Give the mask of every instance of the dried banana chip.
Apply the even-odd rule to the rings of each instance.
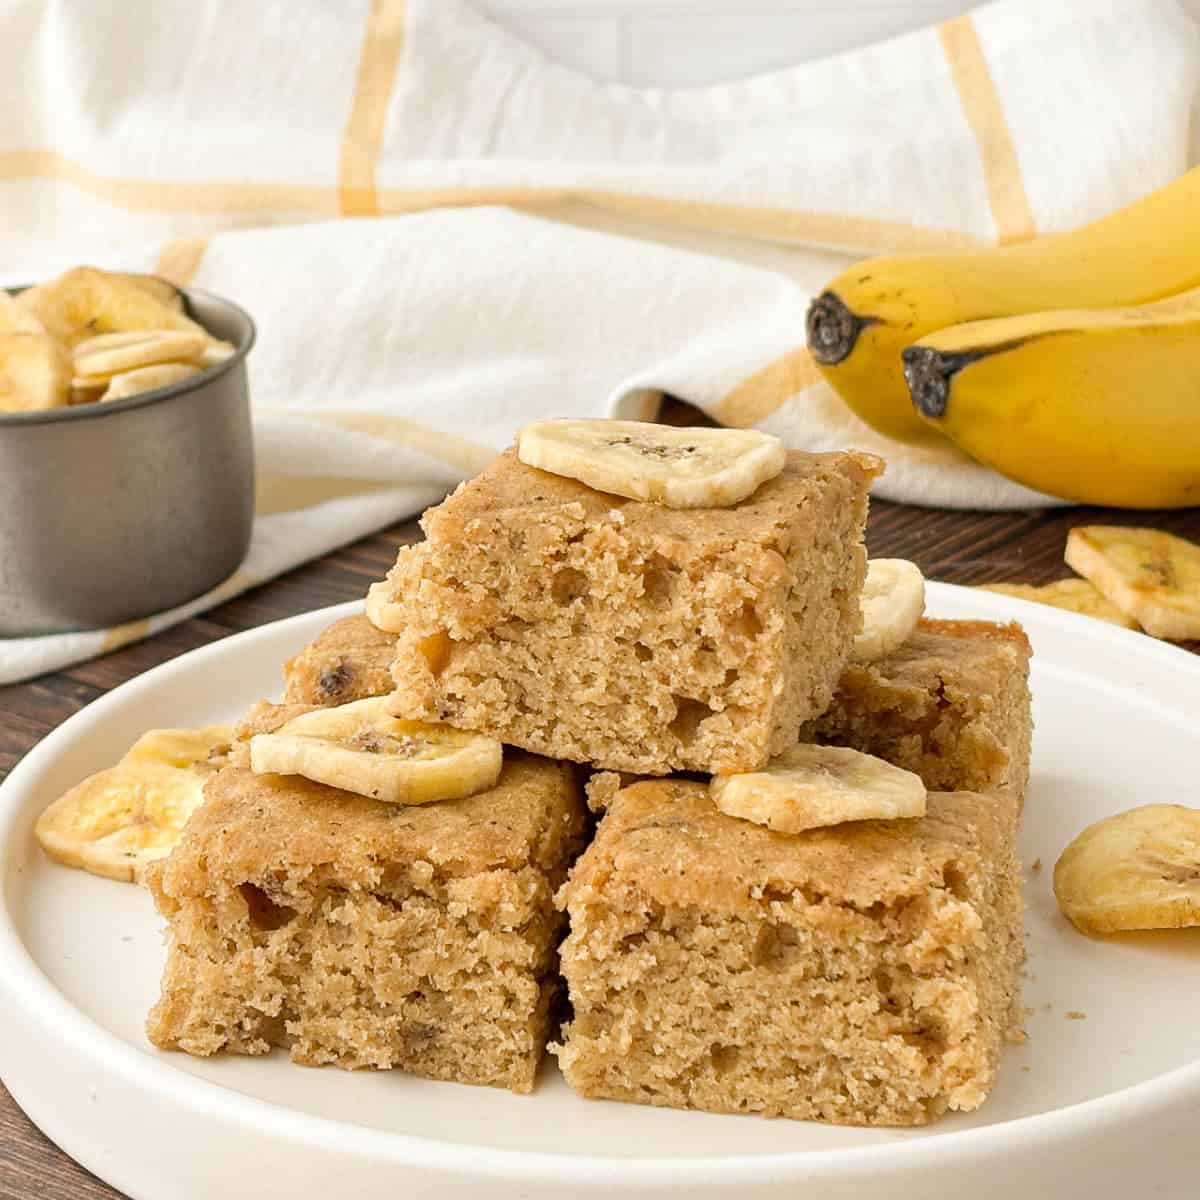
[[[802,744],[785,751],[760,772],[713,776],[709,790],[718,809],[727,814],[760,824],[778,832],[795,833],[849,821],[924,817],[928,793],[920,777],[877,758],[847,748]]]
[[[1054,868],[1054,891],[1064,915],[1084,933],[1103,934],[1121,931],[1167,929],[1200,925],[1200,810],[1180,806],[1159,804],[1138,808],[1101,821],[1087,828],[1067,847]]]
[[[46,854],[58,861],[102,876],[128,882],[138,880],[143,866],[170,853],[190,816],[200,804],[206,778],[225,762],[232,736],[231,726],[217,725],[194,730],[180,729],[151,730],[138,739],[116,766],[94,773],[44,810],[34,830]]]
[[[145,292],[165,306],[178,313],[183,313],[185,308],[183,294],[180,288],[163,277],[152,274],[123,272],[108,272],[109,278],[136,287]]]
[[[1092,617],[1127,628],[1137,629],[1137,622],[1110,602],[1087,579],[1065,579],[1042,585],[1003,583],[980,585],[980,589],[1040,603]]]
[[[273,733],[258,734],[250,740],[251,769],[258,774],[296,774],[333,787],[390,803],[417,804],[465,797],[495,785],[502,767],[502,745],[493,739],[447,727],[396,718],[387,713],[387,697],[374,697],[331,708],[318,709],[293,718]]]
[[[0,412],[23,412],[42,411],[66,406],[70,400],[71,366],[69,358],[59,345],[46,334],[22,332],[0,334]]]
[[[53,284],[47,283],[27,288],[13,296],[14,304],[32,320],[36,320],[42,331],[46,332],[57,340],[62,340],[65,336],[66,327],[54,321],[55,311],[48,298]]]
[[[384,632],[398,633],[403,631],[405,624],[402,615],[402,606],[391,600],[391,585],[386,579],[371,585],[368,589],[365,602],[365,615],[372,625]]]
[[[33,313],[19,305],[12,295],[0,287],[0,334],[23,333],[46,334],[45,328]]]
[[[780,439],[751,429],[680,428],[633,421],[569,419],[536,423],[523,428],[518,439],[518,457],[525,464],[581,482],[599,491],[677,508],[728,507],[740,502],[782,471],[787,455]]]
[[[1065,556],[1065,562],[1094,585],[1111,603],[1137,621],[1144,630],[1156,637],[1180,640],[1200,638],[1200,546],[1161,530],[1102,526],[1078,526],[1069,532]]]
[[[220,724],[192,729],[172,728],[151,730],[141,736],[126,753],[121,761],[122,765],[148,763],[209,773],[218,769],[226,764],[234,736],[234,726]]]
[[[69,349],[93,336],[117,332],[160,330],[187,331],[208,339],[206,331],[171,304],[165,303],[140,283],[131,282],[129,278],[90,267],[79,267],[68,271],[55,280],[27,290],[17,297],[18,304],[35,315],[54,338]]]
[[[99,399],[106,402],[121,399],[166,387],[200,373],[200,367],[184,363],[160,363],[120,373],[112,376]]]
[[[873,559],[868,562],[867,573],[860,599],[862,628],[856,637],[852,651],[852,659],[857,662],[870,662],[885,657],[900,646],[912,634],[923,614],[925,603],[925,580],[919,568],[910,561],[899,559]]]
[[[109,380],[102,380],[94,384],[90,384],[83,380],[72,378],[68,404],[72,406],[99,402],[108,386]]]
[[[204,781],[200,774],[152,764],[129,764],[99,772],[65,794],[41,815],[35,833],[45,852],[61,863],[120,881],[135,882],[143,866],[170,853],[189,817],[201,804]]]
[[[210,337],[198,361],[201,367],[206,369],[224,361],[236,352],[236,347],[231,343],[218,339]]]
[[[174,330],[147,330],[100,335],[80,342],[74,349],[73,361],[76,378],[91,382],[152,365],[170,363],[196,363],[204,351],[207,340],[203,334]]]

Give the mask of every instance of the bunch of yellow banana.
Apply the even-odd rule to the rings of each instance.
[[[1052,312],[962,324],[931,334],[903,352],[904,369],[917,412],[975,458],[1032,488],[1079,502],[1134,508],[1179,507],[1200,504],[1200,293],[1200,288],[1144,307]]]
[[[1171,185],[1102,220],[1075,231],[998,249],[869,260],[842,274],[811,304],[808,320],[809,348],[823,373],[853,411],[876,430],[902,441],[919,444],[946,436],[976,458],[1018,481],[1063,498],[1128,507],[1178,507],[1200,504],[1200,167]]]

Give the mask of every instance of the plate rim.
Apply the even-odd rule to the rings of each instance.
[[[233,634],[189,651],[137,675],[93,701],[49,733],[18,762],[0,786],[0,998],[22,1009],[25,1019],[51,1029],[51,1036],[150,1094],[165,1095],[194,1115],[219,1107],[224,1115],[237,1117],[249,1130],[267,1132],[293,1143],[434,1171],[461,1171],[464,1149],[472,1153],[471,1172],[517,1183],[543,1181],[551,1174],[559,1185],[612,1183],[618,1175],[634,1186],[836,1180],[862,1175],[866,1171],[896,1171],[953,1166],[1005,1149],[1050,1145],[1078,1134],[1094,1136],[1136,1117],[1147,1117],[1189,1100],[1200,1103],[1200,1058],[1153,1077],[1083,1102],[982,1127],[939,1132],[873,1145],[762,1154],[621,1157],[533,1151],[449,1141],[382,1130],[301,1112],[190,1074],[151,1051],[131,1045],[73,1006],[45,975],[19,937],[11,909],[7,870],[9,845],[27,787],[76,735],[136,692],[175,675],[187,675],[245,642],[321,619],[333,621],[362,612],[362,601],[352,601],[301,613]],[[1113,642],[1200,678],[1200,657],[1141,633],[1023,599],[930,580],[930,599],[972,597],[983,619],[1007,619],[1104,643]],[[21,1104],[19,1085],[13,1096]]]

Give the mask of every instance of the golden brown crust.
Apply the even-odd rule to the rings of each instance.
[[[884,464],[874,456],[850,452],[810,453],[791,451],[782,472],[745,500],[728,508],[678,510],[599,492],[580,482],[524,465],[510,447],[484,473],[462,485],[443,503],[427,511],[420,522],[429,539],[451,543],[472,535],[479,526],[520,527],[531,513],[537,518],[550,509],[580,506],[577,519],[586,524],[610,522],[614,512],[619,513],[621,528],[631,536],[686,543],[757,545],[786,556],[797,529],[797,514],[833,480],[847,476],[863,491],[882,470]],[[820,508],[810,508],[810,520],[820,519]]]
[[[333,706],[388,693],[392,687],[390,668],[395,654],[396,636],[379,630],[364,616],[353,616],[338,621],[327,628],[306,648],[286,663],[284,671],[285,702],[324,706]]]
[[[1018,817],[1014,798],[1002,795],[982,796],[972,793],[931,793],[926,817],[913,820],[853,822],[794,835],[781,834],[719,812],[702,783],[678,780],[651,780],[630,785],[612,797],[596,837],[576,867],[565,890],[566,904],[589,890],[603,890],[616,874],[636,879],[640,888],[658,904],[701,905],[712,911],[758,910],[766,892],[785,900],[791,893],[812,894],[863,908],[923,894],[931,887],[943,887],[946,868],[968,852],[985,856],[1011,841]]]
[[[465,799],[421,806],[398,806],[377,802],[293,776],[256,775],[238,767],[225,768],[208,782],[203,806],[192,818],[164,873],[163,890],[174,897],[202,894],[217,879],[240,881],[274,870],[329,868],[359,886],[377,888],[386,864],[422,859],[451,876],[517,868],[530,863],[546,868],[556,860],[559,846],[581,803],[572,768],[510,751],[496,787]]]
[[[984,620],[959,620],[924,618],[918,623],[918,632],[971,640],[1011,644],[1027,657],[1033,652],[1028,637],[1021,625],[1015,621],[1003,624]]]
[[[997,694],[1012,675],[1027,673],[1030,651],[1028,640],[1020,626],[971,621],[944,621],[922,620],[916,632],[890,655],[873,663],[849,665],[844,673],[841,686],[866,677],[896,685],[911,685],[927,689],[941,684],[966,696],[968,692],[982,705]]]

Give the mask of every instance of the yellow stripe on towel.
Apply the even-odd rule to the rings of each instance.
[[[959,231],[922,227],[896,221],[781,208],[765,208],[605,190],[526,186],[522,187],[468,187],[419,190],[391,188],[378,191],[379,211],[388,214],[415,212],[437,207],[506,206],[535,211],[573,203],[587,203],[606,210],[709,231],[794,244],[822,246],[863,253],[913,253],[946,251],[979,247],[981,239]]]
[[[96,653],[100,655],[107,654],[132,643],[145,639],[162,628],[157,614],[149,617],[139,618],[110,628],[104,631],[99,649]],[[211,608],[258,584],[261,580],[245,570],[239,569],[206,594],[204,609]]]
[[[65,182],[112,205],[131,211],[204,214],[261,214],[266,212],[307,217],[337,216],[337,191],[331,187],[314,185],[216,182],[210,183],[170,183],[116,179],[98,174],[50,150],[0,151],[0,181],[26,179],[47,179]]]
[[[157,260],[155,272],[178,287],[186,287],[193,280],[209,244],[209,237],[195,237],[176,240],[164,247]]]
[[[740,428],[749,428],[758,424],[800,391],[820,381],[821,376],[806,347],[798,347],[751,375],[721,400],[708,408],[709,415],[720,424]]]
[[[150,617],[138,619],[109,628],[104,632],[98,654],[102,655],[110,653],[124,646],[144,639],[152,633]]]
[[[255,515],[259,518],[297,511],[353,496],[361,496],[386,491],[396,486],[390,482],[353,477],[324,475],[314,476],[259,471],[256,476]]]
[[[1036,235],[1036,226],[1025,190],[1015,147],[1002,105],[972,18],[966,14],[938,26],[938,34],[966,117],[978,144],[992,214],[1000,244],[1026,240]]]
[[[474,476],[486,468],[497,456],[492,449],[440,431],[382,413],[296,410],[287,415],[316,421],[411,448],[451,466],[467,477]]]
[[[835,248],[863,254],[936,252],[977,247],[982,239],[959,231],[923,227],[888,220],[782,208],[767,208],[631,193],[554,186],[462,187],[428,189],[377,188],[376,168],[388,98],[382,96],[370,105],[371,119],[357,115],[369,108],[357,100],[344,136],[337,187],[305,184],[162,182],[105,177],[50,150],[0,151],[0,181],[30,179],[62,181],[107,203],[131,212],[228,216],[253,215],[261,225],[282,218],[312,219],[416,212],[441,207],[507,206],[535,212],[580,202],[615,212],[731,235]]]
[[[343,216],[377,216],[379,212],[376,177],[388,106],[393,90],[403,42],[405,6],[404,0],[372,0],[359,66],[353,102],[342,140],[339,170],[339,208]]]

